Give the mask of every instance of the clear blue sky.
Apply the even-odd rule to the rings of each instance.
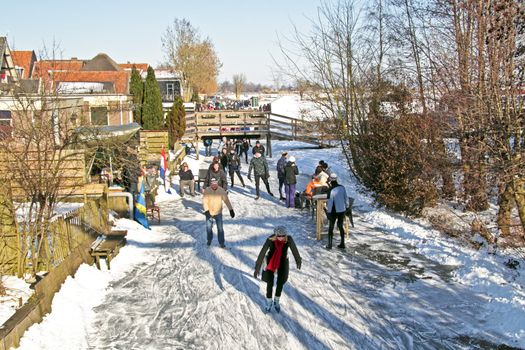
[[[277,33],[286,35],[291,33],[293,23],[306,30],[310,27],[306,17],[314,17],[320,0],[230,0],[216,1],[202,0],[198,1],[160,0],[143,1],[131,0],[93,0],[89,1],[61,0],[31,1],[25,0],[4,2],[3,7],[8,7],[0,21],[0,36],[8,35],[9,44],[16,50],[34,50],[38,53],[44,45],[51,46],[53,39],[58,42],[63,58],[77,57],[83,59],[90,58],[103,51],[119,63],[132,62],[144,62],[155,66],[164,60],[161,44],[161,36],[175,18],[187,18],[203,35],[211,38],[223,64],[219,80],[230,79],[234,73],[245,73],[248,81],[263,83],[273,83],[272,70],[273,62],[269,53],[277,51]]]

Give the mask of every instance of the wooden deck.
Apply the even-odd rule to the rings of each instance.
[[[322,125],[315,121],[301,120],[278,114],[258,111],[236,111],[221,110],[213,111],[197,112],[186,117],[186,130],[184,139],[199,140],[203,138],[266,138],[267,144],[267,155],[272,157],[271,139],[300,141],[323,147],[330,147],[329,140],[331,136],[323,133]]]

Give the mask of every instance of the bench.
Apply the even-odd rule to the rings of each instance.
[[[127,233],[127,231],[120,231],[114,232],[105,236],[101,239],[97,239],[93,244],[90,251],[90,255],[94,260],[97,268],[100,270],[100,259],[105,259],[108,270],[110,269],[110,263],[113,258],[117,255],[121,247],[125,245],[126,240],[125,236]]]
[[[208,169],[199,169],[199,172],[197,178],[195,179],[195,183],[197,187],[197,191],[200,191],[201,189],[201,182],[204,183],[206,179],[208,171]]]

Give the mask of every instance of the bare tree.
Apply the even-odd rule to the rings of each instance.
[[[201,39],[199,32],[187,19],[175,19],[172,25],[168,27],[162,37],[162,44],[166,59],[166,65],[175,71],[180,72],[183,76],[184,98],[187,102],[191,97],[194,89],[200,93],[212,93],[216,91],[218,86],[217,79],[221,64],[212,42],[209,38]]]
[[[239,100],[245,86],[246,80],[246,76],[242,73],[238,74],[234,74],[233,77],[233,84],[234,90],[236,97],[237,100]]]

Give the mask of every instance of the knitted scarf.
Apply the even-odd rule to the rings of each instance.
[[[280,267],[282,252],[284,244],[286,243],[285,240],[277,239],[276,238],[273,242],[275,247],[275,250],[266,268],[268,270],[274,272]]]

